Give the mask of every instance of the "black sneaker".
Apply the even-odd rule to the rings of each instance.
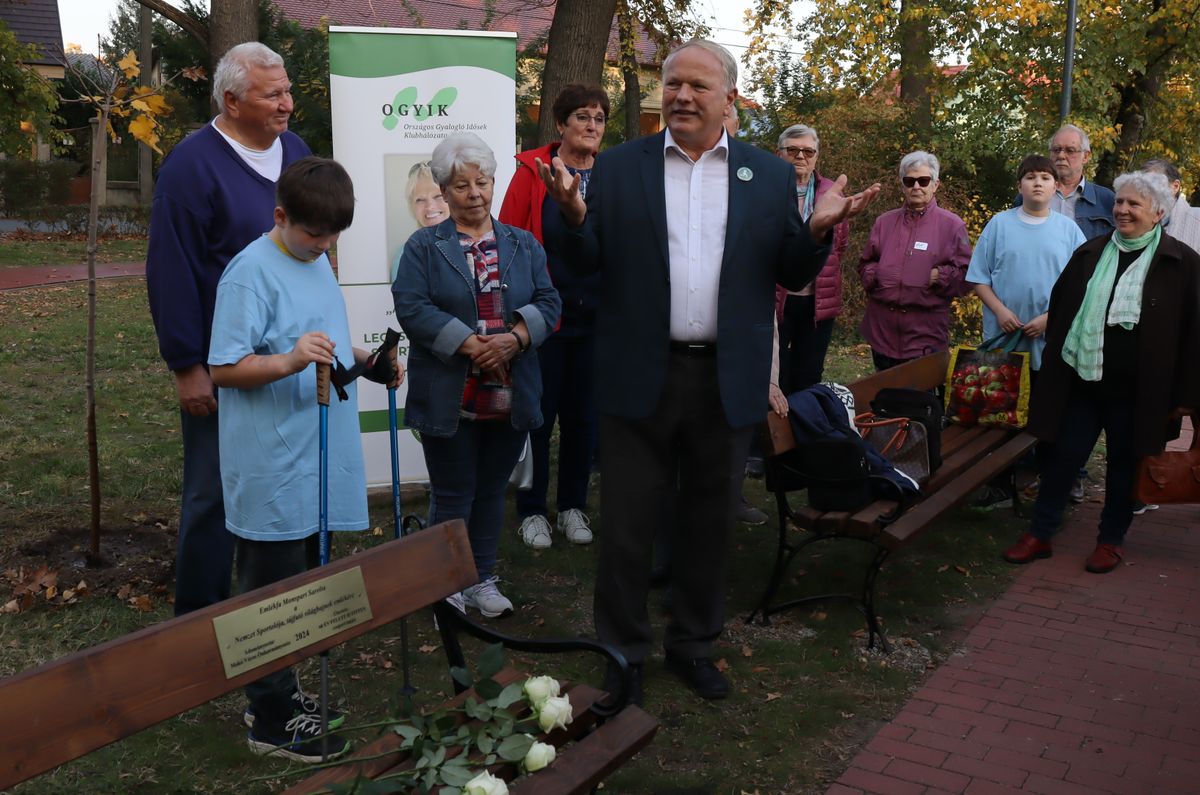
[[[321,710],[319,700],[297,688],[293,693],[291,698],[294,704],[294,714],[305,714],[315,716],[319,723]],[[329,729],[338,729],[345,723],[345,714],[331,707],[328,710]],[[256,718],[253,708],[248,706],[243,714],[243,721],[248,728],[253,728]]]
[[[998,486],[988,485],[981,490],[978,497],[971,504],[971,508],[978,511],[988,511],[1001,508],[1011,508],[1014,503],[1014,495],[1008,491]]]
[[[332,759],[342,756],[349,750],[350,744],[345,738],[335,734],[322,735],[320,717],[301,712],[294,715],[281,725],[265,726],[270,721],[256,720],[247,737],[248,746],[255,754],[276,756],[304,763],[318,763],[325,759]]]

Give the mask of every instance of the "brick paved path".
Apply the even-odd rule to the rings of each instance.
[[[1135,519],[1125,546],[1126,564],[1106,576],[1085,573],[1082,560],[1093,548],[1100,504],[1091,501],[1080,507],[1056,539],[1054,557],[1028,564],[1006,594],[994,603],[967,637],[964,652],[939,667],[896,717],[865,746],[827,795],[870,792],[896,795],[949,792],[982,795],[1015,791],[1070,795],[1162,793],[1200,794],[1200,532],[1200,506],[1165,507]]]

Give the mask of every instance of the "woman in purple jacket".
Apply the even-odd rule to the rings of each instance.
[[[843,221],[834,228],[832,248],[823,267],[814,280],[799,291],[789,291],[777,286],[777,317],[779,321],[780,381],[784,395],[804,389],[821,381],[826,354],[831,338],[835,318],[840,313],[842,302],[841,261],[848,244],[849,222]],[[833,181],[820,175],[817,170],[820,147],[817,130],[802,124],[789,126],[780,136],[777,155],[795,168],[797,182],[797,199],[803,221],[807,221],[817,200],[833,185]]]
[[[902,157],[899,170],[905,205],[878,217],[861,255],[858,270],[868,302],[860,330],[872,350],[875,367],[880,371],[948,347],[949,309],[952,299],[966,292],[965,276],[972,252],[963,220],[937,205],[934,197],[939,185],[939,162],[932,154],[918,150]]]

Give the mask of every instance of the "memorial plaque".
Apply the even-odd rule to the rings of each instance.
[[[282,593],[213,619],[213,625],[227,678],[232,678],[373,618],[361,569],[356,567],[315,581],[303,587]]]

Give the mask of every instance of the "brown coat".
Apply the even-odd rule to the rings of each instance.
[[[1138,381],[1134,395],[1134,455],[1142,456],[1159,453],[1168,441],[1179,436],[1179,423],[1167,420],[1174,407],[1200,408],[1200,253],[1163,234],[1144,283],[1138,345]],[[1038,382],[1032,398],[1028,430],[1042,440],[1053,441],[1070,404],[1071,387],[1077,376],[1061,357],[1062,345],[1084,296],[1109,235],[1087,241],[1077,249],[1052,290],[1046,334],[1047,343]]]

